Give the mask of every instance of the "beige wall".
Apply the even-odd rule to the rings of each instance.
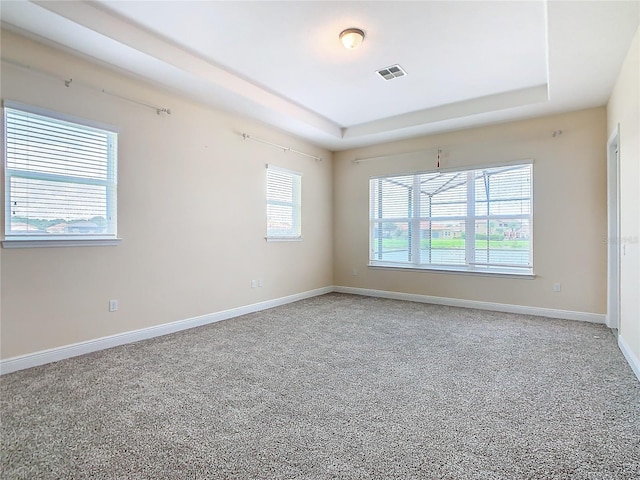
[[[5,358],[179,320],[332,285],[332,170],[331,153],[251,121],[209,109],[5,31],[2,35],[2,56],[74,80],[70,89],[60,80],[2,63],[1,97],[118,126],[119,128],[119,233],[124,242],[116,247],[1,249],[1,358]],[[303,172],[303,242],[265,243],[265,163],[270,163]],[[83,87],[83,83],[172,109],[170,117]],[[322,162],[242,139],[237,132],[244,132],[326,158]],[[119,312],[108,314],[108,299],[119,299]],[[250,279],[263,278],[264,287],[250,289]]]
[[[620,128],[620,224],[622,248],[620,279],[621,300],[620,309],[620,335],[638,360],[640,359],[640,208],[640,36],[640,28],[636,33],[623,65],[607,107],[608,119],[608,131],[611,135],[619,124]]]
[[[334,283],[338,285],[525,306],[540,307],[601,314],[606,312],[606,113],[603,107],[550,117],[479,128],[340,152],[334,155]],[[374,175],[430,170],[436,167],[435,152],[403,157],[393,155],[437,148],[441,146],[444,153],[442,168],[479,166],[524,159],[534,159],[534,272],[536,276],[533,280],[446,273],[435,273],[368,268],[368,179]],[[386,156],[391,157],[354,164],[353,159]],[[562,290],[559,294],[552,291],[553,282],[561,282]],[[555,130],[563,130],[563,134],[554,138],[551,133]]]
[[[638,177],[638,34],[624,66],[607,110],[601,108],[402,141],[336,153],[331,153],[257,123],[208,108],[15,35],[2,32],[2,56],[74,80],[75,84],[66,89],[62,81],[2,63],[1,97],[119,126],[119,232],[124,242],[118,247],[53,248],[0,250],[1,326],[1,359],[304,292],[331,284],[600,314],[606,312],[606,137],[620,121],[623,170],[623,236],[638,238]],[[534,160],[534,280],[455,274],[368,269],[368,178],[373,175],[434,169],[435,155],[431,153],[353,163],[354,159],[428,150],[443,147],[442,167],[470,167],[530,158]],[[303,172],[303,242],[265,243],[264,238],[264,164],[271,163]],[[623,262],[623,307],[621,332],[640,357],[640,328],[638,294],[638,242],[629,244]],[[80,86],[81,82],[170,108],[173,115],[166,116]],[[244,132],[326,158],[321,163],[242,139],[237,133]],[[118,313],[107,313],[107,300],[115,298],[121,303]],[[250,279],[264,278],[264,288],[250,289]],[[562,293],[552,292],[554,282],[562,283]],[[559,128],[565,133],[553,139],[551,133]]]

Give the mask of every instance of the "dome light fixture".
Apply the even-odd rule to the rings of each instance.
[[[348,28],[340,33],[339,37],[344,47],[348,49],[354,49],[359,47],[362,43],[364,39],[365,35],[364,31],[358,28]]]

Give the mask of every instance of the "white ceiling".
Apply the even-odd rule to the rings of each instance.
[[[210,105],[252,117],[332,150],[338,150],[408,137],[603,105],[607,102],[624,57],[640,21],[640,2],[636,1],[397,1],[287,1],[51,1],[1,0],[2,27],[33,35],[125,70]],[[350,26],[364,29],[367,38],[358,50],[346,50],[338,40],[339,33]],[[375,70],[398,63],[408,72],[406,76],[385,82]]]

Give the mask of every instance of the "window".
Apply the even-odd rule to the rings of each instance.
[[[381,266],[532,275],[532,163],[469,170],[443,171],[370,178],[370,266]]]
[[[267,240],[301,240],[301,174],[267,164]]]
[[[70,121],[62,116],[11,102],[4,102],[5,170],[5,237],[4,246],[36,246],[59,244],[69,245],[98,242],[105,244],[117,243],[116,199],[117,191],[116,171],[117,165],[117,134],[113,131]]]

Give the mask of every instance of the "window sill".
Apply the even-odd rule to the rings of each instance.
[[[102,246],[117,246],[122,242],[122,238],[115,238],[111,237],[107,238],[53,238],[44,239],[26,238],[21,238],[3,239],[2,244],[3,248],[37,248],[60,247]]]
[[[303,239],[301,236],[299,237],[265,237],[266,242],[291,242],[302,241]]]
[[[517,272],[502,270],[484,271],[467,269],[463,267],[458,268],[449,266],[437,267],[432,266],[428,267],[418,267],[411,265],[405,266],[405,265],[369,263],[368,267],[373,269],[390,270],[399,270],[420,272],[440,274],[457,274],[477,276],[499,277],[524,279],[528,280],[535,279],[536,275],[533,273]]]

